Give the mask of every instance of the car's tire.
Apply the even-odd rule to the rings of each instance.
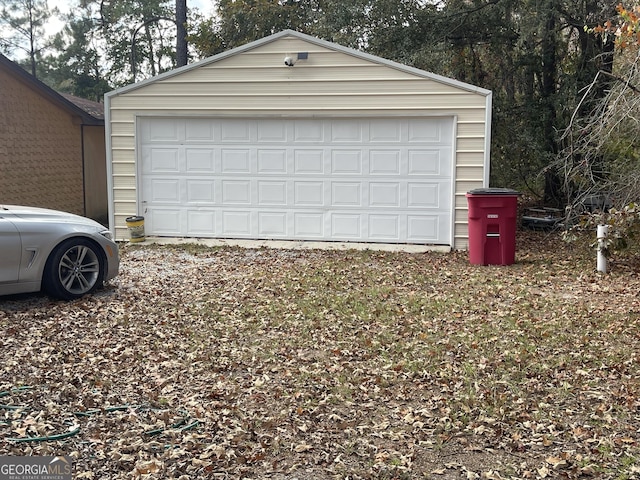
[[[98,246],[93,242],[84,238],[72,238],[61,243],[51,254],[47,262],[43,276],[43,288],[49,295],[61,299],[69,300],[78,298],[93,291],[103,284],[105,263]]]

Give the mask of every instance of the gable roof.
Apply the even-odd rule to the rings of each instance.
[[[224,59],[259,47],[285,37],[293,37],[310,43],[319,46],[349,55],[374,63],[382,65],[420,77],[432,80],[447,85],[484,96],[490,96],[492,92],[483,88],[402,64],[360,51],[292,30],[288,29],[269,36],[229,50],[188,65],[171,70],[134,84],[128,85],[107,93],[106,97],[123,93],[139,88],[156,81],[169,78],[194,69],[209,65]]]
[[[104,125],[104,115],[99,115],[94,106],[94,111],[88,108],[86,109],[78,105],[42,82],[25,70],[20,66],[0,53],[0,68],[51,102],[69,113],[70,115],[80,117],[83,124],[92,125]],[[83,102],[90,102],[87,99]]]

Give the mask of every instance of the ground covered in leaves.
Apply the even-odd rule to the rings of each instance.
[[[609,275],[595,273],[595,253],[564,245],[557,237],[541,233],[519,233],[516,265],[483,267],[470,265],[465,252],[413,254],[380,252],[144,246],[123,246],[121,275],[96,294],[74,302],[58,302],[41,295],[0,298],[0,455],[72,455],[77,479],[183,478],[358,479],[440,479],[637,478],[640,473],[640,323],[639,280],[632,266],[615,263]]]

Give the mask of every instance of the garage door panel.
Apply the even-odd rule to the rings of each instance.
[[[158,235],[164,235],[179,236],[183,234],[183,227],[181,224],[181,218],[183,210],[178,208],[173,209],[161,208],[153,208],[147,212],[145,222],[148,224],[146,228]]]
[[[243,181],[230,181],[222,181],[222,201],[223,205],[249,205],[251,202],[251,182],[247,180]]]
[[[221,149],[221,174],[234,173],[251,173],[251,150],[247,149]]]
[[[236,119],[231,119],[221,123],[221,143],[243,143],[248,144],[252,142],[251,129],[252,124],[244,120]]]
[[[451,153],[445,149],[433,149],[431,150],[410,150],[408,153],[409,158],[408,165],[408,175],[425,175],[443,177],[450,177],[451,167],[447,160]]]
[[[148,235],[359,241],[366,242],[451,243],[453,119],[213,119],[143,119],[141,125],[140,199],[144,204]]]
[[[155,204],[173,204],[177,205],[181,204],[181,189],[180,180],[174,179],[167,179],[154,177],[149,179],[147,182],[149,185],[149,190],[151,193],[150,201]]]
[[[258,217],[258,231],[261,236],[285,238],[287,234],[287,212],[259,212]]]
[[[201,210],[190,210],[186,212],[187,222],[187,226],[186,226],[188,235],[206,235],[210,232],[215,230],[215,211]]]
[[[141,132],[143,141],[145,144],[157,142],[179,141],[181,136],[180,134],[184,127],[184,123],[178,123],[173,119],[153,118],[149,118],[144,120]]]
[[[274,121],[270,122],[261,122],[257,124],[257,139],[258,143],[286,143],[288,138],[287,131],[287,124],[283,121]]]
[[[321,181],[317,182],[302,182],[295,182],[294,207],[319,206],[324,206],[324,199],[325,183]]]
[[[331,182],[331,206],[344,207],[344,206],[355,207],[363,207],[362,194],[362,184],[358,182]]]
[[[362,143],[364,135],[363,130],[363,123],[357,122],[346,120],[333,120],[330,125],[331,135],[330,137],[331,143],[337,144],[345,142],[348,143]]]
[[[324,167],[325,159],[324,152],[322,149],[312,150],[304,150],[294,149],[294,174],[302,175],[307,174],[320,174],[324,173]]]
[[[258,166],[258,173],[265,174],[286,174],[287,170],[287,151],[283,149],[274,150],[270,149],[268,150],[258,150],[257,154]]]
[[[143,173],[149,174],[158,173],[179,173],[181,170],[181,166],[180,162],[181,152],[179,148],[175,147],[150,147],[143,149],[142,153]]]
[[[317,142],[320,143],[324,142],[325,136],[324,122],[320,120],[296,120],[293,126],[294,130],[294,134],[293,143]]]
[[[185,140],[188,142],[202,143],[209,144],[216,140],[215,130],[216,132],[216,123],[210,119],[187,119],[185,122]]]
[[[413,119],[408,124],[408,143],[449,143],[449,138],[451,135],[452,124],[448,122],[442,122],[437,119]]]
[[[203,179],[197,180],[189,179],[185,180],[186,186],[185,193],[187,198],[186,201],[190,204],[200,204],[213,205],[215,202],[215,182],[207,179]]]
[[[369,143],[398,143],[402,141],[402,129],[397,120],[372,120],[370,123]]]
[[[369,199],[370,197],[369,206],[374,207],[401,207],[400,194],[401,187],[399,183],[379,183],[375,182],[369,184]]]
[[[369,172],[373,175],[399,175],[400,173],[401,152],[398,150],[371,150],[369,154],[370,161],[369,162]]]
[[[332,153],[331,174],[339,174],[361,175],[363,170],[362,167],[362,150],[333,150]]]
[[[258,202],[260,206],[279,205],[287,205],[287,183],[284,181],[258,181]]]
[[[324,215],[321,213],[302,212],[304,213],[294,213],[294,236],[300,238],[322,239],[324,236]]]
[[[251,234],[251,211],[222,211],[222,236],[240,236],[249,237]]]
[[[185,150],[186,160],[186,173],[206,173],[208,174],[215,173],[215,151],[211,148],[189,148]]]
[[[336,213],[331,215],[331,231],[332,237],[343,239],[360,240],[363,238],[361,228],[362,217],[358,214]]]
[[[399,242],[400,240],[400,227],[399,216],[391,214],[387,215],[374,214],[370,214],[368,220],[369,237],[378,241]]]
[[[442,226],[441,216],[435,215],[407,215],[407,237],[409,241],[428,241],[437,242],[441,235],[442,230],[448,228],[446,224]]]
[[[413,182],[409,182],[407,186],[407,205],[409,208],[422,209],[440,209],[444,212],[449,208],[451,201],[451,186],[449,182],[444,181],[439,182],[421,183]]]

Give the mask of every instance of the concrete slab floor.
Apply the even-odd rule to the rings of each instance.
[[[146,237],[144,242],[129,243],[133,246],[149,244],[171,245],[192,244],[212,247],[221,246],[237,246],[245,248],[268,248],[302,250],[320,249],[333,250],[366,250],[396,252],[418,253],[433,252],[447,253],[451,251],[451,246],[435,245],[403,244],[366,243],[344,242],[289,241],[265,240],[223,239],[191,238],[154,237]]]

